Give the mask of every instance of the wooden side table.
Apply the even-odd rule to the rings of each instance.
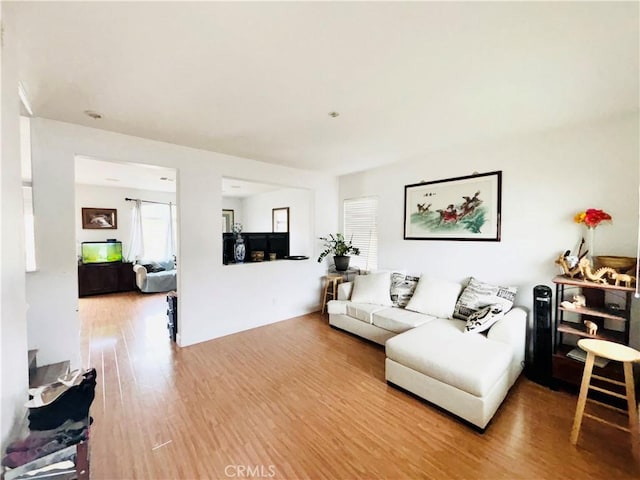
[[[336,270],[334,265],[329,267],[328,272],[331,275],[338,275],[342,276],[344,282],[353,281],[356,276],[364,273],[359,268],[355,267],[350,267],[345,271],[340,271]]]
[[[325,313],[327,302],[332,299],[337,299],[337,295],[338,285],[342,283],[343,279],[342,275],[336,274],[330,274],[325,277],[325,284],[323,293],[322,308],[322,313]]]

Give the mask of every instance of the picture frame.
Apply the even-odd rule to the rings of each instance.
[[[279,208],[272,208],[272,232],[276,232],[289,233],[289,207],[283,207]]]
[[[82,229],[98,229],[102,230],[111,229],[117,229],[117,209],[103,208],[82,208]]]
[[[404,240],[445,240],[468,241],[501,241],[501,205],[502,171],[489,172],[414,184],[405,186]]]
[[[230,233],[233,231],[234,217],[234,209],[222,209],[222,223],[223,233]]]

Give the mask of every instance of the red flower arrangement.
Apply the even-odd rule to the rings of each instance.
[[[611,215],[599,209],[587,209],[586,211],[580,212],[575,215],[574,220],[577,223],[583,223],[589,228],[596,228],[601,222],[606,221],[611,221],[612,219]]]

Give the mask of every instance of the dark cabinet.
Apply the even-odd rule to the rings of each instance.
[[[80,297],[99,294],[130,291],[135,290],[135,275],[132,263],[119,263],[97,264],[86,264],[78,266],[78,285]]]

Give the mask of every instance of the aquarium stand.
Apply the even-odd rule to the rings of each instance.
[[[84,264],[78,265],[78,285],[80,297],[110,293],[132,291],[136,289],[135,280],[135,274],[133,270],[133,263],[116,262],[114,263],[90,264]]]

